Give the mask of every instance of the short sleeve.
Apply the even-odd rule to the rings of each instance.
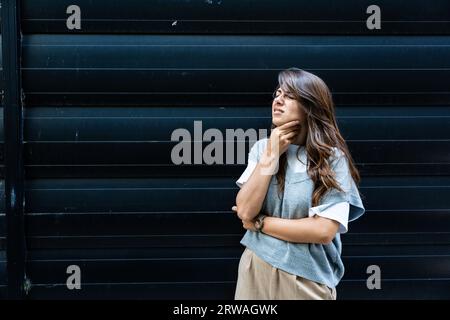
[[[258,162],[259,162],[261,152],[262,152],[263,145],[265,141],[260,140],[255,143],[252,146],[248,155],[248,162],[247,166],[245,170],[236,182],[237,186],[242,187],[244,183],[248,180],[251,175],[256,167]]]
[[[348,223],[355,220],[364,214],[365,210],[357,187],[350,172],[347,158],[343,152],[336,148],[333,148],[335,152],[331,159],[331,169],[335,172],[337,181],[343,191],[340,191],[334,188],[330,190],[323,196],[319,202],[319,205],[309,209],[318,213],[322,212],[341,202],[348,202],[349,204]]]
[[[249,159],[248,164],[245,170],[236,182],[237,186],[239,186],[240,189],[243,185],[249,178],[253,172],[257,165],[257,162],[250,160]]]
[[[324,210],[321,212],[317,210],[317,207],[310,208],[308,216],[311,217],[315,215],[319,215],[319,216],[334,220],[339,222],[339,228],[337,232],[342,234],[348,232],[348,218],[350,206],[348,202],[340,202],[335,204],[329,208]]]

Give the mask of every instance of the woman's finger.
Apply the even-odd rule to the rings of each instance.
[[[290,139],[298,135],[298,132],[296,131],[292,132],[291,132],[285,135],[283,135],[283,138]]]
[[[286,129],[280,131],[281,136],[282,135],[292,132],[300,132],[301,128],[301,125],[297,125],[290,127]]]
[[[294,121],[290,121],[278,127],[280,131],[281,130],[285,130],[289,128],[293,127],[300,124],[300,121],[298,120],[292,120]]]

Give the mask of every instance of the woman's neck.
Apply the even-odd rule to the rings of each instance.
[[[304,146],[306,143],[307,127],[303,125],[302,124],[300,132],[296,139],[292,144],[298,145],[300,146]]]

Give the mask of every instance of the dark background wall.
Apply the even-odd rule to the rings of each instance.
[[[194,120],[203,120],[203,128],[269,128],[271,96],[280,70],[294,66],[313,72],[325,80],[334,95],[339,126],[362,175],[360,189],[368,213],[349,227],[350,233],[343,235],[346,274],[338,289],[338,299],[450,298],[450,3],[446,1],[376,1],[381,10],[382,30],[366,29],[367,8],[373,1],[211,1],[23,0],[21,4],[22,51],[22,72],[24,93],[25,211],[27,254],[26,272],[33,285],[28,298],[178,298],[209,299],[233,297],[239,259],[243,248],[239,243],[244,231],[240,222],[230,210],[238,190],[234,182],[244,169],[245,165],[173,165],[170,158],[172,130],[182,127],[192,132]],[[2,189],[0,223],[0,295],[6,297],[4,193]],[[66,289],[66,268],[75,263],[82,270],[82,290]],[[66,29],[66,7],[73,4],[81,7],[81,30]],[[381,267],[382,290],[366,289],[367,267],[374,264]],[[3,161],[3,133],[1,129],[0,155]]]

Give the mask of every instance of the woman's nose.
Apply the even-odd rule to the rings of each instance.
[[[275,96],[276,103],[277,102],[282,102],[284,99],[284,93],[280,93],[279,95]]]
[[[275,98],[276,102],[276,103],[280,103],[281,105],[282,100],[283,102],[281,95]]]

